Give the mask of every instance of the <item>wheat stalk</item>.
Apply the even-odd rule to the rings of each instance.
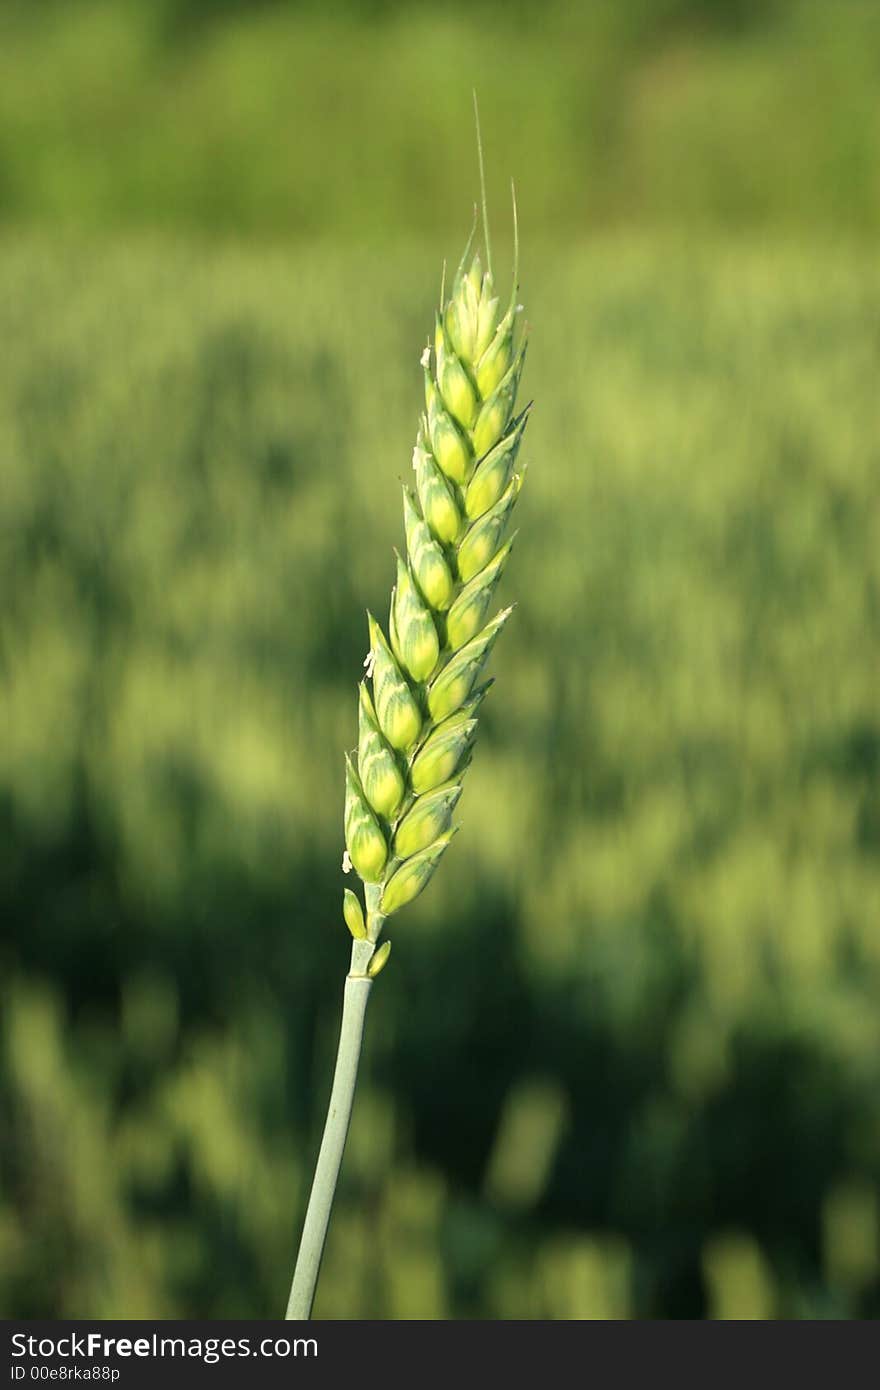
[[[477,122],[486,271],[478,252],[472,255],[476,221],[446,301],[443,290],[433,338],[422,354],[426,403],[413,453],[414,491],[403,485],[406,554],[399,556],[386,634],[372,614],[368,614],[370,646],[358,695],[358,743],[355,757],[345,757],[345,872],[355,871],[364,884],[364,908],[351,888],[344,889],[343,914],[353,938],[351,965],[345,987],[341,1035],[329,1109],[287,1311],[287,1318],[309,1317],[353,1100],[366,1006],[373,982],[388,959],[390,941],[379,942],[386,920],[422,892],[455,834],[452,819],[476,737],[478,709],[492,681],[480,682],[493,645],[513,610],[508,607],[487,620],[493,595],[514,541],[503,539],[523,478],[515,465],[529,410],[513,414],[526,348],[526,332],[516,337],[518,241],[514,198],[515,267],[510,302],[500,317],[492,272],[482,155]]]

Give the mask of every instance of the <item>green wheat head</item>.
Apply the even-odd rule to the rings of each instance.
[[[529,408],[515,415],[516,397],[526,350],[526,331],[517,336],[517,253],[510,302],[502,313],[495,294],[484,199],[485,272],[471,235],[445,303],[443,291],[432,342],[422,353],[425,405],[413,454],[413,486],[403,486],[405,553],[399,555],[386,630],[368,614],[370,647],[359,694],[357,751],[346,758],[344,870],[354,869],[366,885],[367,921],[355,893],[344,890],[344,917],[354,937],[376,940],[385,918],[413,900],[426,886],[457,829],[452,823],[477,731],[479,707],[491,683],[482,679],[490,653],[512,610],[508,607],[490,617],[493,596],[514,541],[505,534],[523,480],[516,464]],[[374,975],[387,957],[387,942],[370,963]]]

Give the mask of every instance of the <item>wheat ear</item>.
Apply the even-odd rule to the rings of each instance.
[[[423,891],[457,830],[451,823],[476,734],[478,708],[491,683],[480,680],[491,651],[512,610],[508,607],[487,620],[492,598],[514,540],[504,538],[523,477],[516,464],[528,412],[513,413],[526,350],[526,332],[516,336],[518,244],[514,198],[515,266],[510,304],[500,316],[492,273],[480,152],[486,268],[472,251],[473,231],[445,302],[442,294],[433,337],[421,356],[426,401],[413,454],[414,489],[404,486],[405,557],[398,554],[387,632],[368,614],[370,645],[358,694],[358,741],[356,755],[345,757],[345,871],[354,870],[364,884],[364,907],[352,889],[344,889],[343,915],[353,938],[351,965],[345,986],[341,1035],[329,1107],[286,1317],[309,1318],[352,1106],[367,1001],[374,980],[387,961],[391,942],[378,942],[387,919]]]

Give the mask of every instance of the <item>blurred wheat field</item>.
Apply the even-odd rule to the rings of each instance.
[[[653,238],[529,250],[522,278],[533,339],[524,392],[536,399],[518,541],[501,596],[520,607],[492,663],[498,679],[460,809],[466,827],[425,898],[402,917],[370,1019],[365,1066],[316,1312],[321,1317],[865,1316],[880,1313],[880,716],[877,703],[880,623],[880,273],[869,251]],[[21,1316],[269,1316],[280,1312],[326,1100],[347,946],[341,919],[342,753],[353,739],[367,605],[384,614],[420,397],[419,354],[431,322],[441,255],[430,248],[247,250],[136,238],[62,243],[17,233],[0,245],[0,893],[3,922],[1,1308]]]

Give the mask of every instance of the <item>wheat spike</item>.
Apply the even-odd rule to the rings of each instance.
[[[515,264],[511,297],[502,314],[492,272],[483,194],[486,270],[478,253],[472,254],[473,232],[421,358],[426,402],[413,452],[414,488],[403,487],[405,555],[397,555],[387,634],[369,614],[370,650],[365,664],[372,692],[360,685],[357,769],[347,761],[345,870],[352,866],[372,891],[368,896],[367,931],[375,942],[385,918],[417,896],[426,885],[457,829],[451,823],[476,735],[478,707],[491,682],[477,686],[493,646],[512,609],[489,616],[492,599],[514,542],[504,536],[524,478],[517,459],[529,411],[514,412],[526,350],[527,331],[517,335],[518,245],[514,199]],[[354,917],[347,897],[347,922]]]

